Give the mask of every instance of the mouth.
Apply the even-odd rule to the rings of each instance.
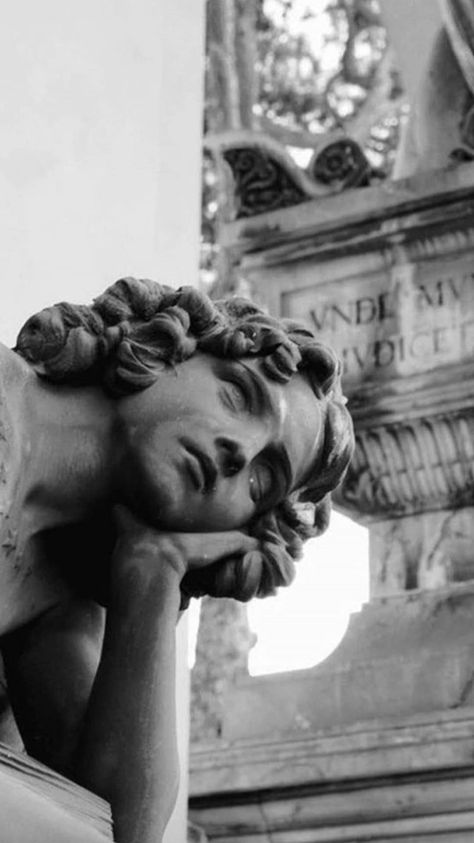
[[[185,466],[193,484],[197,490],[205,494],[215,489],[218,473],[217,468],[212,458],[198,447],[196,443],[186,437],[182,437],[179,441],[184,448],[186,452]]]

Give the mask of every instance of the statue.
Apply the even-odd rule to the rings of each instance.
[[[321,532],[328,523],[329,495],[344,475],[353,449],[352,425],[340,391],[340,367],[335,355],[300,324],[276,321],[242,298],[213,303],[195,288],[172,289],[149,281],[126,278],[115,283],[89,307],[61,303],[30,318],[20,333],[15,350],[1,350],[0,505],[2,513],[0,614],[1,646],[10,701],[27,752],[110,801],[117,843],[158,843],[171,812],[178,782],[174,727],[174,628],[180,611],[194,595],[230,596],[240,600],[266,596],[291,581],[303,539]]]
[[[474,6],[470,0],[439,0],[443,24],[434,43],[418,92],[412,105],[410,116],[398,153],[394,171],[394,178],[406,178],[428,170],[446,167],[451,163],[474,160]]]

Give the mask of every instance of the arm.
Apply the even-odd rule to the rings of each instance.
[[[116,841],[130,843],[159,843],[174,804],[178,783],[178,767],[175,743],[174,660],[175,627],[180,601],[179,574],[171,565],[156,565],[156,549],[122,541],[115,554],[116,569],[108,612],[102,659],[98,670],[103,634],[103,609],[76,599],[61,603],[27,626],[8,637],[3,643],[10,699],[26,750],[33,756],[107,799],[111,804]],[[154,576],[142,576],[141,564]]]
[[[180,599],[179,583],[186,569],[201,566],[255,547],[256,541],[240,533],[165,535],[127,518],[112,561],[110,598],[102,654],[99,661],[102,632],[101,609],[79,600],[59,605],[22,631],[14,634],[6,644],[10,688],[25,743],[32,754],[106,798],[111,803],[117,843],[159,843],[173,806],[179,777],[175,739],[174,661],[175,627]]]
[[[87,711],[77,765],[78,780],[111,803],[117,843],[159,843],[175,801],[179,777],[175,735],[175,701],[174,696],[175,628],[180,600],[179,586],[184,564],[162,540],[157,564],[157,541],[134,533],[120,538],[114,555],[111,588],[102,656]]]
[[[67,776],[74,777],[74,758],[80,738],[82,725],[100,658],[106,612],[94,602],[78,598],[71,598],[58,604],[30,623],[5,637],[1,644],[8,689],[8,695],[23,742],[29,754]]]
[[[206,534],[164,534],[137,522],[126,513],[122,513],[121,532],[112,563],[111,587],[103,650],[87,713],[79,761],[80,782],[109,800],[111,804],[117,843],[160,843],[176,798],[179,776],[175,729],[175,629],[180,602],[180,582],[188,568],[204,567],[216,561],[254,549],[257,541],[237,531]]]
[[[120,843],[159,843],[174,804],[178,783],[178,768],[175,738],[174,663],[175,629],[180,600],[180,571],[168,562],[167,547],[162,547],[158,566],[156,541],[153,546],[135,536],[120,540],[114,554],[111,591],[102,655],[100,659],[104,631],[103,612],[97,605],[80,600],[70,600],[55,607],[33,622],[4,639],[3,646],[10,699],[25,747],[31,755],[104,797],[111,803],[116,839]]]

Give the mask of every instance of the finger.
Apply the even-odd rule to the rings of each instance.
[[[189,539],[189,549],[187,555],[189,568],[196,568],[203,567],[226,557],[231,556],[241,555],[258,548],[258,543],[256,539],[238,531],[228,531],[228,532],[194,534],[185,534],[185,541]]]

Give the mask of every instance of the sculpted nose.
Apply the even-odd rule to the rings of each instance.
[[[218,462],[221,473],[225,477],[233,476],[242,470],[246,464],[247,460],[243,449],[241,445],[233,439],[225,437],[218,437],[216,442],[218,453]]]

